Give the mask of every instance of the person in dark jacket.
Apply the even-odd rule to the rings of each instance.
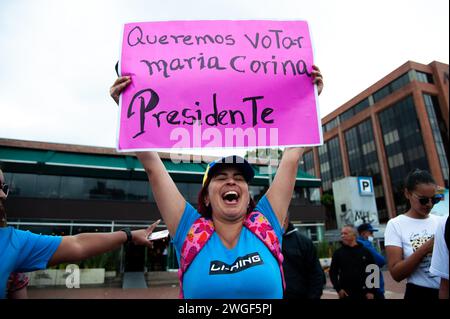
[[[370,251],[356,241],[357,233],[354,227],[347,225],[342,228],[341,233],[342,247],[336,250],[333,255],[329,272],[330,278],[334,288],[337,292],[340,299],[374,299],[376,289],[366,286],[366,280],[371,273],[367,271],[367,266],[375,264],[374,259]]]
[[[312,241],[307,237],[299,233],[287,217],[284,224],[285,231],[282,243],[282,251],[284,258],[283,267],[286,285],[283,298],[288,299],[320,299],[326,282],[326,278],[319,261],[317,257],[317,253]]]

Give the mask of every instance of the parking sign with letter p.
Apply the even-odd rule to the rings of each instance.
[[[374,193],[372,179],[371,177],[358,177],[358,186],[360,195],[365,196],[370,196],[374,195]]]

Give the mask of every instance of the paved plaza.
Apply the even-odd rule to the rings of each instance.
[[[106,287],[88,288],[82,287],[78,289],[56,288],[29,288],[29,298],[34,299],[178,299],[179,285],[171,284],[153,286],[150,284],[149,288],[144,288],[124,289],[116,287]],[[398,283],[393,280],[389,272],[384,272],[386,295],[386,299],[402,299],[405,287],[405,281]],[[328,278],[322,299],[338,299],[337,294],[332,287]]]

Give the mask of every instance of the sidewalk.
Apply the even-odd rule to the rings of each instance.
[[[81,288],[77,289],[59,288],[31,288],[27,291],[30,299],[178,299],[179,290],[178,286],[160,286],[158,287],[124,289],[115,287],[99,288]]]
[[[385,299],[403,299],[405,289],[406,285],[406,280],[404,280],[399,283],[394,280],[388,271],[383,271],[384,280],[385,284]],[[336,292],[332,287],[331,283],[327,275],[327,283],[325,288],[323,292],[322,299],[338,299],[338,296]]]
[[[177,299],[179,291],[178,285],[164,285],[160,286],[151,286],[145,289],[124,289],[116,287],[86,288],[75,289],[61,288],[29,288],[28,293],[30,299]],[[385,295],[387,299],[402,299],[406,283],[405,281],[398,283],[393,280],[388,271],[384,272],[385,286],[386,291]],[[322,299],[338,299],[337,294],[332,287],[328,278],[323,294]]]

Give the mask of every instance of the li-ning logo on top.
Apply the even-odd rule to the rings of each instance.
[[[211,261],[209,275],[227,274],[236,273],[242,271],[251,267],[263,264],[263,262],[258,252],[250,254],[245,256],[237,258],[235,262],[230,265],[220,261]]]

